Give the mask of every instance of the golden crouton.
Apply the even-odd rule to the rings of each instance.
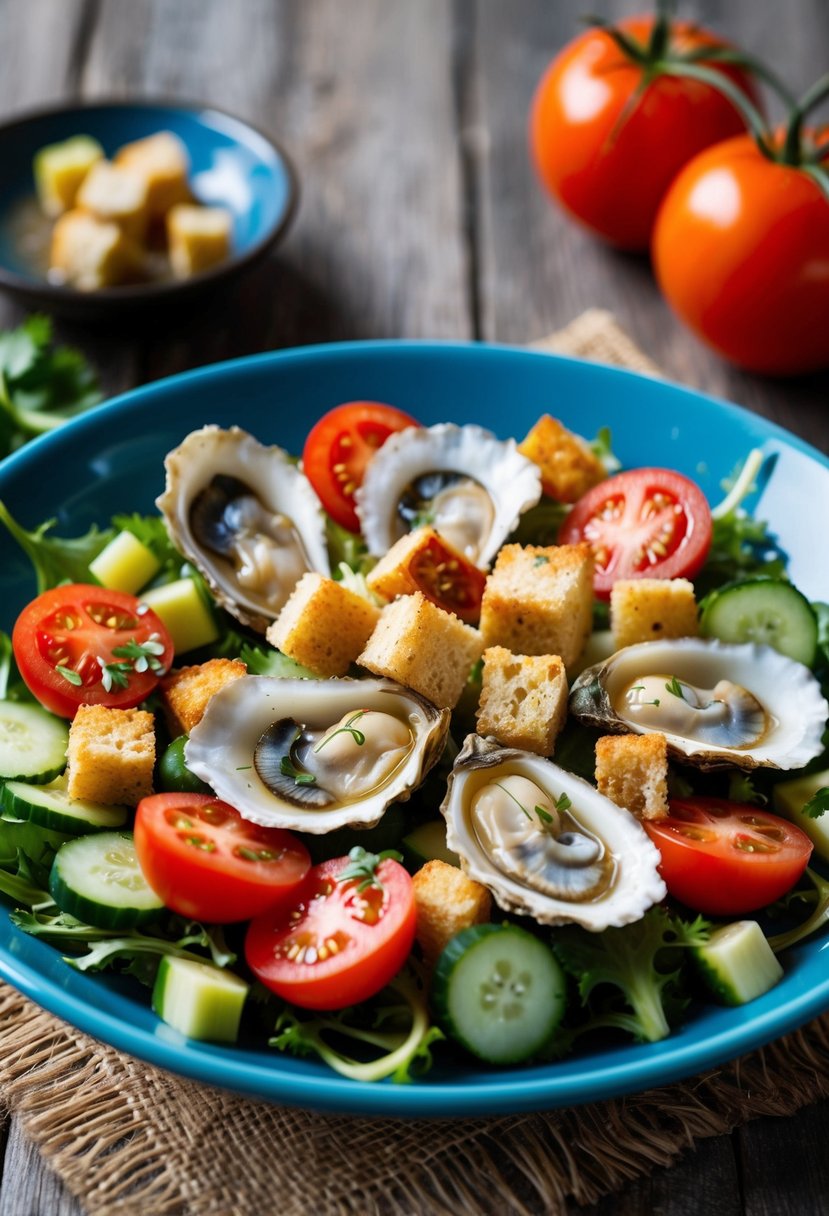
[[[661,819],[668,815],[667,765],[667,746],[665,736],[656,732],[652,734],[604,736],[596,741],[596,780],[599,791],[618,805],[627,809],[641,819]]]
[[[610,621],[616,647],[620,648],[637,643],[661,639],[698,636],[698,612],[692,583],[685,579],[641,579],[617,580],[612,588],[610,599]]]
[[[429,525],[411,531],[397,541],[366,577],[367,584],[372,591],[388,600],[420,590],[430,598],[429,589],[417,580],[412,571],[419,566],[434,579],[436,591],[450,597],[454,586],[467,592],[469,599],[469,616],[477,619],[479,603],[485,580],[484,574],[461,553],[456,550]]]
[[[161,680],[162,703],[168,728],[173,737],[189,733],[201,720],[211,698],[225,685],[245,675],[247,670],[243,661],[215,658],[202,664],[185,667],[172,672]]]
[[[115,223],[101,220],[83,211],[76,209],[64,213],[55,223],[52,234],[49,266],[54,278],[82,290],[92,291],[122,284],[140,276],[143,260],[141,250]]]
[[[492,902],[488,888],[468,877],[457,867],[440,860],[430,860],[414,875],[413,884],[417,920],[416,937],[427,965],[432,966],[450,940],[462,930],[475,924],[489,922]]]
[[[134,805],[153,792],[152,781],[155,758],[155,742],[154,719],[151,713],[137,709],[115,709],[102,706],[81,705],[71,724],[67,752],[68,793],[70,797],[97,803]]]
[[[204,271],[229,257],[231,245],[232,221],[231,213],[222,208],[182,203],[173,207],[166,215],[166,224],[169,254],[174,275],[180,279],[186,279]]]
[[[543,756],[551,756],[555,741],[567,714],[568,686],[564,666],[559,656],[531,656],[515,655],[503,647],[489,647],[483,654],[482,690],[477,715],[477,731],[481,736],[492,735],[504,746],[531,751]]]
[[[271,644],[297,662],[324,677],[344,676],[365,645],[380,617],[380,609],[343,585],[318,573],[308,572],[299,581],[277,618],[268,628],[266,637]]]
[[[593,555],[588,544],[541,547],[510,544],[501,548],[494,569],[487,579],[482,602],[480,628],[486,646],[501,646],[522,655],[559,655],[568,669],[576,662],[591,631],[593,596]]]
[[[151,218],[161,217],[173,206],[190,200],[191,194],[188,182],[189,156],[185,145],[172,131],[160,131],[153,135],[130,143],[122,147],[115,156],[115,164],[127,168],[144,180],[147,188],[147,207]]]
[[[480,657],[483,647],[482,639],[475,629],[463,623],[453,614],[446,612],[419,593],[403,596],[384,608],[377,624],[357,662],[375,674],[394,680],[415,690],[441,708],[454,708],[465,686],[471,669]]]
[[[518,447],[520,452],[540,467],[544,493],[560,502],[573,503],[607,476],[603,465],[584,439],[564,427],[560,422],[548,415],[542,415]]]
[[[137,242],[142,241],[148,224],[147,187],[142,178],[129,170],[105,160],[98,160],[93,165],[81,184],[76,201],[78,206],[94,215],[99,219],[117,223],[126,236]]]

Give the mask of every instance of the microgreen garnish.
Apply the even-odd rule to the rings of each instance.
[[[678,680],[675,675],[671,677],[670,682],[666,682],[665,687],[668,692],[681,700],[685,700],[685,698],[682,684]]]
[[[71,669],[61,665],[56,665],[55,670],[65,679],[74,686],[81,686],[83,681],[81,675],[77,672]]]
[[[333,731],[321,740],[314,749],[314,753],[317,753],[338,734],[343,733],[349,733],[353,736],[355,743],[359,746],[364,746],[366,739],[365,734],[352,725],[365,714],[368,710],[358,710],[349,718],[343,726]]]
[[[153,633],[146,642],[140,643],[133,638],[123,645],[113,648],[112,654],[116,661],[107,663],[99,655],[98,662],[101,669],[101,682],[108,693],[113,687],[124,688],[128,686],[131,673],[142,674],[149,670],[160,677],[166,670],[158,656],[163,654],[165,648],[157,633]]]
[[[534,567],[538,567],[545,564],[549,564],[549,556],[542,554],[538,554],[533,563]]]
[[[305,772],[296,768],[293,764],[289,756],[286,755],[281,758],[280,765],[280,770],[283,775],[293,778],[297,785],[310,785],[316,783],[316,778],[313,774]]]
[[[566,793],[562,793],[554,803],[555,809],[559,812],[566,812],[572,805],[571,800]]]
[[[532,819],[532,814],[522,802],[508,789],[500,783],[494,783],[514,802],[528,819]],[[545,824],[554,822],[554,817],[545,809],[538,805],[534,805],[533,810],[540,822]],[[554,804],[556,811],[562,811],[567,809],[572,804],[566,794],[562,794]]]
[[[545,809],[538,805],[536,805],[533,809],[539,820],[543,823],[553,823],[553,816],[548,813]]]
[[[427,527],[433,525],[436,517],[435,512],[432,508],[424,508],[413,516],[411,520],[411,529],[414,530],[423,527]]]
[[[244,766],[237,766],[235,770],[236,772],[243,771],[248,771],[254,766],[250,765],[246,765]]]
[[[350,862],[337,877],[338,882],[358,881],[357,894],[373,886],[384,890],[383,884],[376,875],[376,870],[382,861],[392,859],[398,862],[402,860],[401,854],[393,850],[385,850],[378,854],[369,852],[361,846],[355,846],[350,850],[348,855]]]
[[[829,787],[823,786],[806,802],[802,809],[803,814],[810,818],[815,819],[820,817],[827,811],[829,811]]]
[[[660,705],[660,700],[657,698],[651,701],[640,701],[636,702],[637,705],[646,706],[651,705],[657,707]],[[645,684],[639,684],[631,687],[629,690],[631,693],[645,690]]]

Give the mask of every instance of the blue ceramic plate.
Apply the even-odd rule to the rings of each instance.
[[[790,557],[793,577],[810,597],[829,598],[829,564],[815,560],[829,533],[829,460],[760,417],[665,382],[569,359],[502,348],[394,342],[346,344],[266,355],[185,374],[132,392],[32,444],[0,467],[0,497],[28,528],[56,515],[59,534],[72,535],[121,511],[150,511],[163,484],[162,457],[191,430],[204,423],[241,424],[262,439],[299,453],[309,426],[332,405],[358,397],[391,402],[429,424],[444,420],[481,422],[502,436],[523,435],[541,412],[550,411],[587,436],[610,424],[617,453],[626,466],[665,464],[697,479],[713,502],[721,497],[720,483],[753,446],[761,446],[776,462],[758,503],[759,514],[770,519]],[[788,953],[784,980],[768,994],[741,1009],[704,1008],[665,1042],[584,1053],[559,1063],[508,1071],[487,1070],[458,1057],[413,1086],[354,1083],[341,1078],[319,1064],[253,1048],[225,1048],[188,1041],[152,1016],[146,993],[111,978],[83,976],[66,967],[56,950],[13,929],[1,909],[0,975],[43,1006],[95,1037],[165,1068],[278,1103],[386,1115],[483,1115],[580,1103],[660,1085],[726,1061],[800,1025],[829,1006],[828,938],[816,939]],[[6,534],[0,537],[0,627],[10,630],[15,614],[35,591],[28,564]]]
[[[287,227],[297,202],[297,178],[286,153],[269,138],[241,120],[213,108],[176,101],[139,100],[127,102],[97,102],[56,107],[17,117],[0,127],[0,285],[28,302],[80,317],[109,316],[199,292],[234,275],[265,254]],[[229,259],[190,280],[149,282],[86,293],[47,282],[40,252],[44,226],[32,221],[31,205],[34,194],[32,160],[38,149],[81,133],[95,137],[110,157],[124,144],[167,129],[178,135],[187,147],[191,161],[190,183],[197,201],[230,209],[233,219],[233,250]]]

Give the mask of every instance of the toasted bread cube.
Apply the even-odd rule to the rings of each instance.
[[[661,639],[698,636],[698,611],[692,583],[686,579],[642,579],[618,580],[612,587],[610,601],[610,621],[616,647],[620,648],[637,643]]]
[[[114,159],[116,165],[127,168],[141,178],[146,183],[148,212],[151,219],[163,217],[175,204],[188,202],[192,197],[188,182],[190,161],[186,146],[172,131],[162,131],[125,145],[118,151]]]
[[[436,859],[427,862],[413,877],[413,886],[416,909],[416,937],[428,965],[433,965],[449,941],[462,930],[476,924],[488,922],[491,915],[492,899],[487,887],[466,876],[458,867]]]
[[[606,476],[605,468],[585,440],[565,427],[557,420],[545,414],[537,421],[517,449],[540,467],[544,493],[560,502],[573,503]]]
[[[480,735],[493,735],[504,746],[531,751],[543,756],[552,755],[556,738],[566,718],[568,698],[568,685],[564,665],[560,657],[555,655],[537,656],[516,655],[502,647],[490,647],[484,651],[481,695],[477,715],[477,730]]]
[[[641,819],[661,819],[668,815],[667,762],[667,745],[665,736],[659,733],[604,736],[596,741],[596,780],[599,791],[618,805],[627,809]]]
[[[105,160],[99,160],[92,167],[82,183],[77,195],[77,205],[102,220],[117,223],[124,233],[134,241],[139,242],[143,240],[148,223],[147,188],[143,179],[131,171]]]
[[[81,705],[71,724],[67,752],[68,792],[70,797],[96,803],[134,805],[153,792],[152,782],[155,759],[155,740],[154,719],[151,713],[137,709],[115,709],[102,706]]]
[[[166,221],[169,255],[174,275],[180,279],[186,279],[200,273],[221,262],[229,256],[231,245],[232,217],[229,211],[218,207],[204,207],[192,204],[178,204],[167,213]]]
[[[74,207],[78,191],[93,164],[104,157],[103,150],[98,141],[89,136],[79,135],[61,142],[44,147],[35,155],[33,167],[36,188],[40,205],[46,215],[55,218]]]
[[[277,618],[269,627],[266,634],[267,640],[280,651],[317,674],[326,677],[344,676],[362,650],[380,618],[380,609],[343,585],[318,573],[308,572],[299,581]]]
[[[216,658],[199,665],[188,666],[174,671],[161,680],[162,704],[170,733],[174,737],[189,733],[201,720],[211,698],[225,685],[245,675],[247,671],[245,664],[239,660]]]
[[[593,555],[588,544],[540,547],[511,544],[501,548],[494,568],[487,580],[482,602],[480,628],[486,646],[503,646],[517,655],[559,655],[568,669],[576,662],[591,631],[593,596]]]
[[[101,220],[83,211],[76,209],[67,212],[56,221],[52,234],[50,257],[50,275],[80,290],[91,291],[118,285],[140,276],[143,258],[140,249],[128,238],[117,224]]]
[[[386,600],[423,590],[428,598],[432,598],[413,576],[412,568],[422,561],[426,570],[433,572],[436,580],[436,592],[441,593],[441,582],[445,582],[444,590],[451,596],[453,587],[457,586],[468,594],[470,615],[476,617],[475,600],[480,600],[485,580],[484,573],[429,526],[423,526],[412,531],[397,541],[366,577],[367,587]]]
[[[483,647],[482,639],[475,629],[463,623],[453,614],[446,612],[418,593],[403,596],[384,608],[377,624],[357,662],[379,676],[387,677],[415,690],[441,708],[453,708],[460,697],[472,667],[480,657]]]

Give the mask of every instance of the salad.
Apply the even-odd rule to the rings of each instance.
[[[809,861],[829,847],[821,815],[829,804],[823,749],[828,608],[811,604],[786,580],[784,561],[764,527],[741,509],[762,462],[753,452],[713,515],[697,486],[671,470],[618,470],[606,432],[591,444],[542,418],[517,451],[473,427],[419,427],[415,419],[381,403],[352,403],[329,412],[311,431],[300,462],[239,432],[203,427],[169,455],[160,516],[118,516],[80,537],[58,538],[49,522],[29,533],[0,505],[0,519],[31,558],[39,591],[2,642],[0,725],[0,889],[15,906],[13,923],[55,945],[80,971],[118,970],[150,986],[156,1013],[188,1036],[222,1042],[267,1040],[274,1050],[317,1055],[347,1077],[413,1079],[440,1053],[464,1051],[494,1065],[557,1058],[605,1035],[661,1039],[702,999],[740,1004],[768,990],[782,975],[778,954],[829,919],[829,885]],[[530,716],[545,744],[517,747],[509,729],[477,735],[481,698],[517,659],[546,664],[542,692],[558,702]],[[558,651],[523,646],[513,602],[529,604],[561,567],[588,592],[556,618]],[[620,586],[645,615],[656,591],[696,597],[692,628],[659,611],[661,639],[615,646],[629,620],[615,595]],[[629,757],[597,766],[597,741],[657,744],[646,778],[667,787],[635,807]],[[698,681],[687,653],[739,666]],[[774,689],[795,688],[791,713],[775,713]],[[637,658],[615,696],[620,653]]]

